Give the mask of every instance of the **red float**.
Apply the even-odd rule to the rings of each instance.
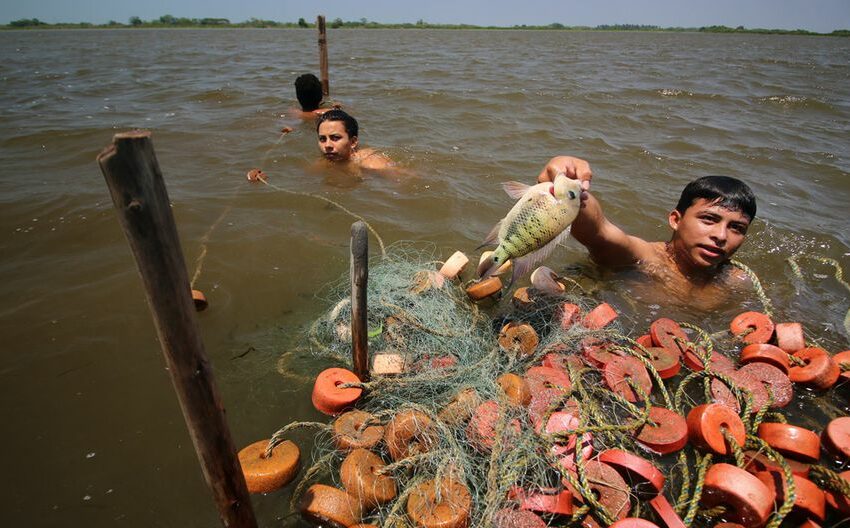
[[[840,375],[840,368],[824,349],[814,347],[801,349],[791,355],[805,363],[801,366],[794,365],[789,368],[789,376],[792,381],[802,383],[813,387],[817,389],[824,390],[832,387],[836,382]]]
[[[651,508],[655,511],[665,528],[685,528],[687,527],[663,494],[659,494],[649,501]]]
[[[655,346],[667,348],[671,350],[681,352],[687,348],[684,342],[689,341],[687,334],[681,329],[680,325],[671,319],[667,318],[660,318],[652,323],[650,327],[650,335]]]
[[[800,323],[793,322],[791,323],[777,323],[775,326],[775,331],[777,346],[784,351],[788,353],[792,353],[806,347],[803,329]]]
[[[850,516],[850,497],[836,492],[827,491],[826,496],[826,501],[828,506],[840,514]],[[850,482],[850,470],[839,473],[839,476],[846,481]]]
[[[585,466],[585,472],[589,485],[590,490],[611,515],[614,520],[620,520],[627,516],[631,506],[628,486],[619,474],[611,466],[596,460],[591,460]],[[583,502],[582,495],[575,490],[571,490],[577,501]],[[584,522],[592,526],[596,525],[595,521],[587,517]],[[565,485],[569,488],[566,481]]]
[[[703,486],[703,494],[700,502],[708,508],[712,508],[723,505],[729,508],[724,516],[747,527],[759,527],[765,524],[773,509],[773,497],[768,487],[757,478],[744,470],[730,464],[720,463],[711,466],[706,473]]]
[[[558,312],[558,318],[560,326],[564,330],[568,330],[578,322],[581,317],[581,309],[578,305],[570,303],[563,303]]]
[[[551,515],[571,515],[573,511],[573,494],[568,490],[543,489],[538,491],[532,492],[524,490],[517,486],[513,486],[507,495],[509,499],[517,502],[519,509],[539,513]]]
[[[723,433],[724,429],[732,436],[739,447],[743,447],[746,440],[746,429],[739,415],[732,411],[728,406],[714,403],[701,405],[693,408],[689,413],[687,419],[688,432],[690,441],[699,449],[722,455],[730,454],[731,450]]]
[[[643,396],[630,385],[633,383],[640,388],[645,396],[649,395],[652,389],[652,381],[644,365],[637,358],[620,356],[614,358],[603,367],[603,378],[610,390],[631,402],[642,401]]]
[[[599,454],[599,460],[613,467],[632,487],[632,491],[639,497],[643,499],[656,496],[662,491],[665,481],[665,476],[649,461],[635,454],[619,449],[609,449]]]
[[[645,334],[635,339],[635,342],[644,347],[644,348],[648,348],[654,346],[651,336],[649,334]]]
[[[793,399],[794,393],[794,388],[790,378],[779,369],[767,363],[752,363],[743,366],[738,371],[743,375],[750,376],[763,384],[769,391],[773,399],[772,408],[785,407]]]
[[[581,345],[583,357],[586,363],[590,366],[597,368],[601,368],[612,359],[619,356],[610,350],[615,344],[595,337],[587,337],[582,340]]]
[[[844,458],[846,460],[850,460],[850,417],[847,416],[834,419],[830,422],[821,434],[821,439],[825,447],[834,454]]]
[[[680,356],[679,352],[663,347],[651,347],[646,349],[649,354],[647,358],[662,379],[668,379],[677,375],[681,369]]]
[[[790,367],[787,353],[781,348],[768,344],[751,344],[744,347],[740,355],[739,360],[741,364],[746,364],[756,362],[766,363],[778,368],[787,375]]]
[[[341,387],[342,385],[352,383],[360,383],[360,379],[351,371],[340,368],[329,368],[320,373],[316,378],[312,394],[312,403],[317,410],[325,414],[335,416],[348,408],[358,400],[362,393],[362,389],[357,387]]]
[[[608,528],[659,528],[656,524],[641,518],[625,518],[611,524]]]
[[[808,463],[817,463],[820,455],[820,439],[816,433],[807,429],[783,423],[762,422],[759,426],[757,435],[773,448],[785,456],[800,461]]]
[[[496,427],[500,419],[500,411],[499,404],[495,401],[490,400],[483,403],[477,407],[472,416],[466,430],[467,437],[475,448],[482,452],[490,452],[496,440]],[[521,429],[519,420],[513,418],[506,426],[502,439],[504,449],[509,449]]]
[[[641,445],[661,454],[668,454],[680,450],[687,444],[688,436],[688,430],[685,418],[671,410],[661,407],[651,407],[649,417],[655,425],[648,423],[642,426],[638,431],[636,439]]]
[[[531,511],[517,510],[507,508],[496,512],[493,517],[493,528],[547,528],[547,524],[537,515]]]
[[[735,317],[730,324],[730,332],[737,337],[741,336],[742,341],[748,344],[757,343],[767,343],[773,335],[774,331],[774,324],[767,315],[757,312],[745,312]]]
[[[803,518],[812,518],[820,522],[824,521],[826,507],[825,494],[814,483],[803,477],[793,476],[795,487],[795,499],[791,514]],[[770,490],[774,497],[774,504],[778,509],[784,503],[787,491],[787,483],[782,473],[767,471],[762,471],[755,474]]]
[[[591,330],[597,330],[606,326],[615,320],[618,316],[617,312],[607,303],[601,303],[585,315],[582,322],[583,326]]]

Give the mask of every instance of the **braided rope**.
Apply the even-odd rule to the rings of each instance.
[[[765,528],[777,528],[792,509],[796,499],[796,485],[792,471],[784,457],[760,438],[752,434],[748,434],[745,447],[751,449],[764,452],[769,459],[780,465],[785,481],[785,495],[783,504],[774,514],[770,521]]]
[[[698,465],[698,471],[695,488],[689,503],[686,515],[682,520],[685,525],[689,526],[692,524],[697,512],[702,494],[705,479],[705,475],[712,459],[712,454],[709,453],[704,456]]]
[[[747,266],[738,260],[732,259],[730,263],[744,272],[752,282],[754,289],[763,306],[764,313],[772,318],[774,313],[772,304],[756,274]]]

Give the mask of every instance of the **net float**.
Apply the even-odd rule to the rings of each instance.
[[[405,370],[405,359],[401,354],[393,353],[380,353],[373,356],[371,374],[377,376],[393,376],[402,374]]]
[[[808,463],[815,463],[819,461],[821,443],[818,435],[812,431],[804,428],[784,423],[763,422],[759,425],[757,433],[760,438],[777,451],[789,458]]]
[[[476,407],[481,403],[481,399],[476,390],[472,388],[467,388],[458,392],[446,406],[438,413],[438,418],[446,424],[454,426],[458,424],[467,422]]]
[[[358,500],[365,510],[368,510],[391,501],[397,496],[397,489],[395,481],[391,476],[381,474],[381,470],[387,466],[379,456],[365,449],[359,448],[350,452],[340,466],[340,481],[347,492]]]
[[[414,410],[405,410],[395,415],[386,426],[384,435],[389,454],[393,460],[397,461],[412,455],[428,452],[437,441],[434,435],[432,419],[422,412]]]
[[[836,354],[832,357],[834,362],[838,365],[841,373],[840,378],[846,381],[850,381],[850,349]]]
[[[299,510],[303,518],[309,523],[317,527],[345,528],[359,523],[363,515],[363,508],[359,500],[342,490],[331,486],[320,484],[312,484],[301,497]]]
[[[535,303],[531,288],[525,287],[520,287],[515,290],[512,298],[512,302],[515,307],[521,310],[525,310],[531,308]]]
[[[826,501],[824,492],[808,479],[794,475],[792,475],[795,489],[795,498],[791,514],[799,518],[811,518],[822,523],[825,519]],[[774,498],[774,504],[778,508],[784,504],[788,486],[784,474],[770,471],[755,472],[755,476],[765,484],[771,492]]]
[[[460,251],[456,251],[445,262],[438,271],[441,275],[447,279],[452,280],[456,279],[465,268],[469,261],[468,257]]]
[[[562,303],[556,313],[557,313],[558,321],[562,330],[567,330],[576,324],[581,319],[581,309],[578,305],[571,303]]]
[[[508,499],[517,503],[519,510],[532,512],[549,515],[571,515],[573,512],[573,494],[568,490],[561,490],[545,488],[535,491],[528,491],[523,489],[518,486],[513,486],[508,493]]]
[[[731,435],[738,446],[742,447],[746,440],[746,429],[739,415],[725,405],[713,403],[700,405],[691,409],[687,417],[688,435],[692,444],[699,449],[721,455],[726,455],[732,452],[722,431],[725,430]]]
[[[767,363],[779,369],[787,375],[790,367],[787,353],[782,349],[776,346],[768,344],[751,344],[744,347],[740,353],[739,360],[741,364],[758,363]]]
[[[466,435],[472,446],[481,452],[487,453],[492,450],[497,440],[496,428],[500,420],[500,407],[497,401],[489,400],[479,405],[474,411],[466,429]],[[521,433],[521,426],[518,419],[511,419],[507,424],[500,440],[504,449],[509,449],[512,442]]]
[[[206,298],[204,293],[200,290],[192,289],[191,292],[192,299],[196,310],[199,312],[205,310],[208,306],[208,302]]]
[[[775,334],[777,346],[787,353],[792,353],[806,347],[803,329],[800,323],[793,322],[791,323],[777,323],[775,326]]]
[[[617,312],[607,303],[601,303],[585,315],[582,321],[583,326],[591,330],[598,330],[603,328],[615,320],[618,316]]]
[[[466,528],[469,523],[469,518],[472,505],[472,499],[468,488],[457,480],[450,478],[444,478],[439,481],[429,480],[417,485],[410,493],[407,502],[406,509],[408,516],[416,528]]]
[[[621,396],[631,403],[642,401],[644,397],[648,397],[652,389],[652,381],[645,367],[641,361],[633,357],[618,356],[614,358],[603,366],[603,379],[611,391]],[[638,391],[632,387],[631,382],[642,390]]]
[[[547,528],[547,523],[535,513],[525,510],[517,510],[509,508],[505,508],[495,513],[492,520],[493,528]]]
[[[773,461],[762,452],[758,451],[748,450],[743,452],[745,463],[743,468],[750,473],[755,473],[759,471],[770,471],[783,473],[781,465]],[[784,461],[790,467],[792,474],[808,478],[810,471],[810,465],[790,458],[785,458]]]
[[[730,322],[730,332],[735,336],[740,338],[743,342],[748,344],[759,343],[767,343],[772,338],[775,328],[774,324],[769,316],[759,312],[749,311],[738,315]]]
[[[687,334],[682,329],[678,323],[668,318],[660,318],[650,324],[650,332],[649,334],[654,346],[666,348],[676,351],[683,351],[686,347],[685,342],[689,341]]]
[[[647,358],[662,379],[668,379],[674,377],[680,372],[681,368],[680,356],[679,352],[663,347],[649,347],[644,349],[648,352]]]
[[[249,445],[238,452],[238,457],[249,493],[268,493],[281,488],[293,480],[298,471],[300,463],[300,449],[292,442],[287,440],[280,443],[274,447],[270,455],[266,457],[266,451],[270,440],[260,440]]]
[[[649,501],[650,506],[656,514],[661,522],[661,526],[664,528],[686,528],[686,526],[675,510],[663,494],[660,493]]]
[[[832,387],[837,381],[841,373],[840,368],[825,350],[815,347],[800,349],[791,355],[795,358],[803,361],[804,365],[800,366],[796,365],[792,365],[789,369],[789,376],[792,381],[802,383],[817,389],[824,390]]]
[[[620,357],[619,354],[613,351],[614,343],[602,339],[597,337],[589,336],[582,339],[581,344],[582,356],[588,365],[597,368],[601,368],[615,357]]]
[[[628,516],[631,505],[628,485],[613,467],[598,460],[590,460],[585,465],[585,473],[588,483],[589,490],[606,509],[614,520],[620,520]],[[565,487],[570,490],[577,501],[583,503],[584,499],[580,492],[571,488],[568,483],[564,482]],[[583,524],[597,525],[595,520],[589,516],[584,519]]]
[[[260,168],[255,168],[248,171],[246,175],[247,180],[251,182],[263,181],[267,181],[267,176]]]
[[[741,413],[747,393],[751,394],[752,400],[751,412],[757,412],[768,403],[769,396],[763,383],[747,373],[737,370],[727,373],[727,375],[735,385],[736,388],[742,392],[742,398],[740,401],[731,388],[721,378],[716,378],[711,381],[710,388],[714,402],[728,406],[737,413]]]
[[[704,362],[701,356],[706,352],[704,348],[700,347],[696,350],[689,348],[684,351],[682,357],[682,361],[691,371],[698,372],[705,370]],[[714,351],[709,359],[709,365],[712,370],[723,373],[730,372],[735,370],[735,364],[730,358],[716,351]]]
[[[496,381],[509,402],[513,405],[525,407],[531,402],[531,393],[528,384],[525,379],[518,375],[513,373],[506,373],[499,376]]]
[[[498,343],[503,351],[517,354],[521,357],[526,357],[531,355],[534,351],[539,343],[539,338],[536,332],[532,326],[526,323],[520,323],[510,322],[503,326],[498,337]]]
[[[661,454],[668,454],[680,450],[687,444],[688,436],[688,429],[686,419],[677,413],[666,408],[654,406],[650,408],[649,417],[652,423],[645,423],[638,431],[636,437],[637,442],[651,450]]]
[[[850,516],[850,496],[845,495],[838,492],[827,491],[825,496],[827,505],[833,510],[842,515]],[[850,470],[839,473],[839,476],[845,481],[850,482]]]
[[[340,368],[330,368],[321,372],[316,378],[312,393],[312,403],[317,410],[327,415],[336,416],[354,404],[362,394],[362,389],[358,387],[342,387],[346,384],[360,383],[360,379],[351,371]]]
[[[625,518],[611,524],[608,528],[658,528],[657,525],[647,520],[640,518]]]
[[[350,451],[356,449],[371,449],[378,445],[384,436],[384,427],[378,423],[372,414],[359,410],[351,410],[340,415],[333,423],[333,437],[336,447],[341,451]]]
[[[650,334],[642,335],[635,339],[636,344],[637,343],[645,348],[649,348],[655,346]]]
[[[762,383],[769,392],[768,398],[772,395],[773,400],[769,407],[776,408],[784,407],[789,404],[793,398],[794,394],[794,389],[793,384],[788,376],[779,369],[770,364],[757,362],[744,365],[738,371],[743,375],[749,376]]]
[[[666,479],[659,469],[649,461],[637,455],[620,449],[609,449],[599,454],[599,460],[611,466],[620,473],[624,480],[632,486],[632,492],[642,499],[647,499],[661,493]]]
[[[497,276],[492,276],[476,282],[466,288],[466,292],[470,299],[477,301],[484,299],[500,292],[502,288],[502,282]]]
[[[850,417],[845,416],[831,420],[821,434],[821,439],[825,448],[834,454],[844,458],[846,460],[850,460]]]
[[[527,370],[525,378],[532,395],[541,391],[545,388],[552,388],[560,390],[563,394],[570,391],[572,385],[569,376],[565,371],[554,368],[542,366],[534,366]]]
[[[742,469],[732,465],[723,463],[718,463],[709,467],[705,474],[703,486],[703,494],[700,501],[706,508],[712,508],[723,505],[729,508],[723,517],[748,527],[759,527],[764,525],[773,510],[773,497],[768,487],[756,477]]]

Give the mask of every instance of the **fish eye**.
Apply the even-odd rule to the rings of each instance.
[[[576,195],[574,191],[570,190],[568,193],[569,197],[570,200],[574,200],[576,197]]]

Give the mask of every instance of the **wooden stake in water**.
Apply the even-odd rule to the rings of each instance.
[[[350,277],[352,289],[351,305],[352,313],[351,323],[352,345],[352,357],[354,372],[363,382],[369,381],[368,358],[367,310],[368,256],[368,235],[366,226],[361,220],[351,225],[351,254]]]
[[[329,95],[329,82],[328,63],[327,40],[325,18],[322,14],[317,17],[318,39],[319,48],[320,70],[323,95],[327,98]]]
[[[224,414],[224,410],[199,333],[184,259],[163,178],[155,156],[149,131],[134,131],[115,135],[112,143],[98,155],[97,160],[108,185],[118,217],[138,266],[165,360],[206,481],[212,491],[223,526],[230,528],[256,528],[257,524],[241,468]]]

